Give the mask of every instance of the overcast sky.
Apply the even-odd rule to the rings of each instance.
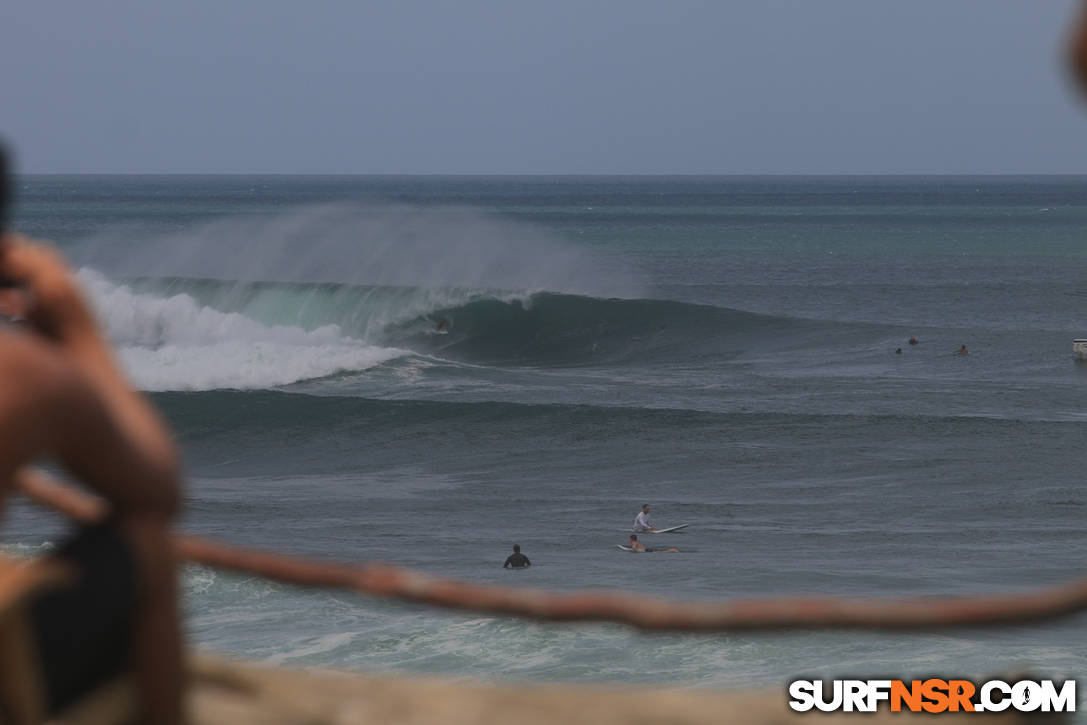
[[[219,0],[79,2],[6,0],[0,7],[4,76],[0,128],[24,172],[243,173],[571,173],[802,174],[875,173],[1087,173],[1087,106],[1073,91],[1062,65],[1063,49],[1076,0],[576,0],[518,1]]]

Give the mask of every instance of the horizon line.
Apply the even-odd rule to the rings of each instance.
[[[602,172],[507,172],[485,173],[441,172],[169,172],[156,171],[142,172],[117,172],[113,171],[87,172],[28,171],[13,173],[14,177],[47,176],[202,176],[243,177],[259,176],[282,177],[321,177],[456,178],[710,178],[898,178],[921,177],[973,178],[982,177],[1087,177],[1087,171],[1079,172],[877,172],[783,173],[779,172],[751,173],[705,173],[671,172],[651,173],[636,172],[630,173]]]

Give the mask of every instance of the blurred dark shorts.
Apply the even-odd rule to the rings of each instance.
[[[55,714],[128,669],[133,637],[133,624],[137,609],[137,572],[135,559],[128,543],[116,528],[108,523],[80,529],[60,546],[53,556],[75,569],[78,576],[64,587],[49,589],[32,602],[29,614],[42,670],[48,713]]]

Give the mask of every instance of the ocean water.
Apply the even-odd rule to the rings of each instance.
[[[1026,591],[1084,575],[1087,491],[1081,471],[1087,434],[1087,367],[1072,356],[1072,339],[1087,336],[1087,178],[1055,177],[671,178],[33,176],[20,179],[16,222],[27,233],[53,240],[72,257],[129,374],[169,419],[184,452],[188,483],[182,529],[230,542],[339,561],[382,561],[476,582],[567,591],[596,588],[691,601],[794,594],[898,597]],[[187,632],[196,646],[267,662],[489,678],[777,687],[798,676],[987,676],[1025,669],[1059,678],[1078,676],[1087,666],[1087,616],[1049,624],[927,633],[643,634],[618,625],[558,625],[445,612],[342,593],[310,592],[191,566],[184,577]],[[8,510],[0,542],[29,552],[62,535],[64,523],[25,504]],[[659,537],[681,554],[632,556],[619,550],[642,503],[651,504],[656,525],[691,524],[685,531]],[[515,541],[534,563],[526,572],[500,569]]]

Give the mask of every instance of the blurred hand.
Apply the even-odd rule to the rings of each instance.
[[[21,288],[21,294],[8,295],[8,305],[23,305],[23,310],[11,310],[24,317],[35,330],[62,345],[72,345],[87,338],[100,338],[94,318],[72,271],[59,252],[47,244],[31,241],[16,233],[6,233],[0,241],[0,278]]]

